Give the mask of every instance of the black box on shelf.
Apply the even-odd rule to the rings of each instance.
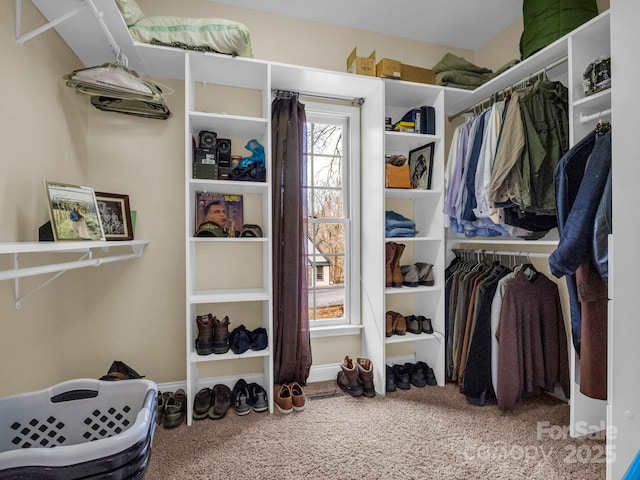
[[[193,155],[193,178],[198,179],[218,179],[217,149],[195,148]]]
[[[218,166],[218,179],[221,180],[231,180],[231,173],[233,169],[232,167],[224,167],[220,166],[219,168]]]

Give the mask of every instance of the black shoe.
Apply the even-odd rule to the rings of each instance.
[[[399,364],[392,365],[392,371],[395,377],[396,383],[397,388],[404,390],[409,390],[411,387],[410,379],[410,375],[404,366]]]
[[[421,315],[417,317],[419,322],[420,328],[423,333],[432,334],[434,331],[432,325],[432,323],[431,318],[427,318]]]
[[[236,383],[233,389],[232,394],[232,399],[234,407],[235,413],[238,415],[243,415],[247,414],[251,411],[251,407],[249,403],[249,390],[248,385],[244,379],[239,379]]]
[[[404,365],[405,369],[409,372],[410,378],[410,382],[413,386],[421,388],[427,385],[426,379],[422,369],[415,364],[406,362]]]
[[[396,381],[395,376],[392,369],[393,368],[388,365],[386,365],[386,392],[395,392],[397,389]]]
[[[248,385],[249,396],[248,397],[248,403],[255,412],[262,412],[268,410],[268,402],[267,393],[263,387],[256,383],[252,383]]]
[[[260,327],[249,333],[250,349],[256,351],[266,349],[268,344],[266,328]]]
[[[427,363],[419,360],[416,364],[418,368],[420,368],[423,372],[427,385],[432,386],[437,385],[437,381],[433,370]]]
[[[249,349],[250,345],[250,340],[249,333],[244,325],[240,325],[233,330],[230,335],[229,340],[230,348],[233,352],[237,354],[241,354],[245,352]]]

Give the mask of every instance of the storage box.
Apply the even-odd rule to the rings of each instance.
[[[401,63],[397,60],[386,58],[382,58],[376,66],[376,76],[386,78],[392,78],[401,79]]]
[[[157,406],[157,386],[152,381],[144,380],[105,381],[88,379],[80,379],[61,383],[50,388],[29,393],[0,398],[0,423],[4,430],[0,430],[0,479],[45,478],[52,480],[69,480],[93,478],[136,479],[143,478],[151,453],[151,447],[156,424]]]
[[[375,50],[371,53],[369,57],[358,57],[356,52],[357,48],[356,46],[348,57],[346,62],[347,68],[347,72],[362,75],[375,76]]]
[[[419,67],[403,64],[401,64],[401,74],[400,78],[404,81],[415,82],[420,83],[431,84],[435,84],[435,71]]]

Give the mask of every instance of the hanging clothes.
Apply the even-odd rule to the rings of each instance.
[[[580,381],[580,391],[589,397],[605,400],[607,396],[607,314],[608,292],[607,286],[599,271],[606,270],[606,236],[595,236],[596,225],[604,222],[610,224],[605,205],[610,202],[611,189],[607,189],[611,170],[611,132],[594,130],[574,146],[561,160],[555,172],[556,195],[560,236],[558,247],[549,258],[551,273],[559,278],[566,276],[570,299],[572,336],[575,348],[580,357],[581,374]],[[598,243],[598,259],[595,254],[594,242]]]

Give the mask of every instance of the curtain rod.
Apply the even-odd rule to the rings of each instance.
[[[315,93],[305,92],[297,92],[285,90],[274,89],[272,90],[276,98],[290,98],[294,96],[302,96],[306,97],[323,99],[328,100],[339,101],[353,103],[359,105],[364,104],[364,98],[360,97],[359,98],[336,96],[324,95]]]
[[[492,100],[494,96],[504,92],[509,89],[515,89],[530,81],[532,78],[544,73],[548,70],[555,68],[568,60],[568,56],[564,56],[548,65],[529,75],[525,78],[518,81],[509,86],[502,88],[482,101],[477,103],[473,106],[448,117],[448,120],[451,121],[458,117],[467,113],[473,113],[473,110]]]

